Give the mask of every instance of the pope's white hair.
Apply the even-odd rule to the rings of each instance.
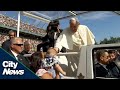
[[[71,21],[75,21],[79,22],[78,18],[74,17],[73,16],[70,20],[71,23]]]

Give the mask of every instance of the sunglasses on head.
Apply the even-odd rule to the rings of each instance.
[[[19,46],[23,46],[23,44],[13,44]]]

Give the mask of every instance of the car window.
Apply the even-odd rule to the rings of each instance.
[[[94,78],[99,79],[107,79],[120,78],[120,47],[105,47],[107,48],[103,47],[105,48],[99,47],[101,48],[94,48],[92,52],[93,56],[93,64]]]

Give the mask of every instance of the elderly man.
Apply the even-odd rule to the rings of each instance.
[[[25,66],[29,68],[30,66],[29,67],[29,62],[26,60],[24,56],[20,55],[20,54],[23,50],[23,43],[22,39],[18,37],[15,37],[11,39],[10,51],[9,52],[12,56],[16,58],[16,60],[18,60],[24,64]]]
[[[24,49],[21,53],[22,55],[27,54],[32,54],[30,53],[31,47],[31,46],[30,42],[26,41],[24,43]]]
[[[90,31],[88,27],[84,25],[80,25],[80,24],[77,20],[76,18],[71,18],[69,23],[70,25],[69,27],[64,30],[63,31],[57,40],[55,44],[55,49],[59,52],[63,46],[64,47],[67,49],[67,52],[79,52],[81,47],[81,46],[94,44],[95,42],[95,37],[91,31]],[[79,55],[69,55],[68,57],[67,55],[68,64],[68,68],[70,68],[66,71],[68,71],[68,75],[72,76],[76,76],[77,72],[78,63],[79,59]]]
[[[25,41],[24,44],[24,50],[19,54],[23,55],[27,54],[31,54],[30,51],[32,47],[29,41]],[[33,68],[31,66],[31,57],[25,57],[25,59],[29,62],[30,66],[31,71]]]
[[[25,57],[20,54],[23,50],[23,43],[22,39],[18,37],[15,37],[11,39],[10,51],[9,52],[12,56],[16,58],[16,60],[18,60],[22,63],[27,67],[30,68],[29,62],[25,59]],[[42,69],[40,69],[37,73],[38,76],[43,79],[52,79],[52,77],[46,70]]]

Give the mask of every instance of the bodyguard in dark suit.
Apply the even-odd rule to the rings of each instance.
[[[108,52],[105,50],[99,50],[98,52],[97,50],[96,57],[97,59],[97,63],[95,65],[96,77],[111,77],[108,72],[107,68],[106,67],[109,62],[109,58],[110,60]]]
[[[9,50],[10,52],[10,42],[11,38],[15,37],[16,35],[16,33],[15,32],[11,30],[10,32],[9,30],[9,39],[3,42],[2,44],[2,48],[8,52]]]
[[[105,50],[99,50],[101,51],[97,51],[96,55],[98,63],[96,64],[95,65],[96,77],[100,77],[113,78],[120,78],[120,70],[114,62],[110,62],[110,58],[108,52]]]
[[[113,78],[114,77],[108,68],[105,67],[108,65],[103,65],[99,63],[98,62],[95,66],[96,68],[96,77],[100,77],[109,78]]]
[[[11,39],[11,42],[10,49],[9,53],[17,59],[15,60],[18,60],[24,64],[25,66],[29,68],[30,66],[29,61],[25,59],[25,57],[24,56],[20,54],[23,50],[23,44],[22,39],[18,37],[15,37]]]

